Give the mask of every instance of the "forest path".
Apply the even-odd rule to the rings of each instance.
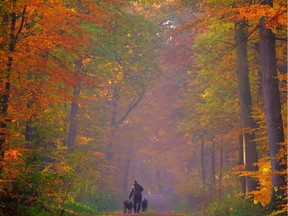
[[[148,201],[148,209],[157,212],[171,212],[171,210],[167,204],[165,198],[165,196],[161,194],[144,194],[143,197],[144,199],[145,197]]]
[[[132,214],[134,213],[128,214],[119,213],[113,214],[116,216],[120,216],[124,215],[128,216],[132,216],[136,215],[143,216],[181,216],[181,215],[176,213],[170,209],[168,204],[167,203],[163,194],[144,194],[143,196],[143,200],[145,197],[148,201],[148,211],[146,212],[142,212],[139,214]]]

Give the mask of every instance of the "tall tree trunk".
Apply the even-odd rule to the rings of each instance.
[[[204,141],[202,137],[201,144],[200,156],[201,164],[201,178],[204,189],[206,186],[206,178],[205,163],[205,156],[204,152],[205,150]]]
[[[32,122],[33,121],[30,120],[26,121],[25,136],[25,140],[28,142],[32,142],[34,137],[33,136],[33,130],[34,132],[32,125],[31,127]]]
[[[69,150],[69,152],[71,152],[73,147],[75,143],[77,132],[77,119],[78,107],[78,103],[79,102],[75,101],[71,103],[70,118],[70,124],[68,136],[67,146]],[[78,99],[80,95],[80,88],[81,87],[77,86],[74,89],[73,96],[76,100],[77,97]]]
[[[211,180],[212,182],[211,187],[212,191],[215,191],[216,185],[216,172],[215,157],[215,142],[213,139],[211,147]]]
[[[158,183],[158,188],[160,193],[163,193],[164,191],[163,185],[162,184],[161,171],[159,170],[157,170],[156,175],[156,179]]]
[[[111,106],[111,117],[110,122],[111,132],[109,138],[109,142],[107,148],[107,156],[110,160],[112,158],[113,154],[112,149],[113,145],[113,141],[115,137],[118,128],[117,119],[117,113],[118,103],[120,91],[120,87],[113,87],[112,98],[112,100],[110,104]]]
[[[128,180],[130,169],[131,156],[132,156],[130,153],[129,155],[126,159],[124,163],[124,172],[122,184],[122,192],[123,194],[127,194],[128,190]]]
[[[11,84],[10,81],[10,77],[12,72],[13,60],[14,62],[13,53],[15,52],[16,44],[19,35],[22,31],[24,23],[26,11],[26,6],[24,5],[20,20],[20,24],[18,30],[16,31],[17,14],[16,13],[16,5],[17,1],[13,0],[12,5],[11,22],[10,29],[10,33],[9,52],[7,62],[7,68],[5,84],[3,96],[2,94],[0,100],[1,105],[0,122],[1,120],[0,127],[0,157],[3,158],[4,156],[4,145],[6,141],[6,135],[7,135],[6,131],[9,120],[7,117],[8,113],[8,109],[10,93],[10,88]],[[3,25],[9,25],[9,17],[6,13],[3,18]],[[2,166],[0,166],[0,173],[2,170]]]
[[[192,150],[191,155],[188,160],[187,164],[186,168],[187,166],[187,173],[190,174],[193,172],[193,168],[195,165],[195,158],[196,158],[195,156],[196,152]]]
[[[219,171],[220,169],[219,174],[219,193],[221,196],[222,192],[222,184],[223,168],[223,148],[221,145],[220,152],[220,164]],[[221,144],[222,146],[222,143]]]
[[[244,166],[247,171],[255,171],[259,169],[254,165],[258,160],[256,145],[255,141],[255,132],[250,130],[256,128],[256,125],[252,117],[251,106],[252,108],[252,101],[250,89],[249,73],[248,64],[247,39],[247,24],[244,20],[239,22],[235,23],[235,38],[237,46],[236,49],[236,67],[238,78],[238,85],[240,104],[240,114],[241,124],[243,131],[243,142]],[[258,184],[256,179],[254,179],[247,175],[246,180],[246,196],[250,192],[256,189]]]
[[[77,85],[74,88],[73,96],[73,100],[71,104],[70,117],[70,125],[68,134],[68,138],[67,142],[68,152],[72,152],[75,143],[77,132],[77,123],[78,105],[78,100],[80,96],[81,87],[80,80]],[[77,62],[76,60],[76,67],[77,71],[80,71],[82,66],[82,60],[78,60]]]
[[[36,137],[35,133],[35,129],[32,125],[33,122],[32,122],[31,118],[26,121],[25,135],[25,139],[28,143],[33,141]],[[33,102],[28,102],[26,107],[28,108],[26,109],[31,109],[32,103]]]
[[[110,124],[111,126],[115,126],[116,125],[117,117],[117,113],[118,103],[120,91],[120,87],[113,87],[113,92],[111,104],[112,109],[111,116],[111,120]]]
[[[281,145],[284,141],[284,135],[282,118],[281,111],[281,105],[279,89],[279,85],[277,75],[276,56],[275,39],[275,35],[271,30],[266,28],[265,24],[265,20],[263,17],[260,22],[261,27],[260,30],[260,58],[262,74],[263,93],[264,99],[264,105],[266,120],[267,131],[268,133],[269,150],[272,168],[272,187],[271,204],[276,206],[281,203],[285,203],[285,197],[286,178],[285,174],[279,174],[280,172],[284,173],[287,168],[286,163],[281,164],[281,162],[277,158],[277,154],[281,150]],[[273,4],[271,0],[264,0],[262,3],[273,7]]]
[[[9,54],[7,64],[7,70],[5,84],[3,94],[0,99],[1,105],[1,117],[0,122],[1,120],[0,127],[0,152],[1,158],[4,158],[4,146],[6,139],[7,120],[8,108],[10,89],[10,76],[12,69],[13,57],[10,55],[14,52],[15,48],[15,44],[14,39],[15,35],[16,17],[15,9],[16,5],[16,0],[13,0],[13,5],[11,17],[10,35]],[[9,16],[5,14],[3,18],[3,25],[8,25],[9,20]],[[1,169],[2,171],[2,167],[1,165]]]

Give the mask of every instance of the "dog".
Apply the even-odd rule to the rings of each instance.
[[[143,212],[147,211],[148,205],[148,201],[145,197],[144,200],[142,202],[142,212]]]
[[[132,211],[133,203],[129,200],[125,200],[123,203],[123,212],[126,213],[132,213]]]

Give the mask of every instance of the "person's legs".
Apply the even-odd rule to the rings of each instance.
[[[136,209],[137,203],[137,199],[134,197],[133,207],[134,213],[137,213],[137,207]]]
[[[141,208],[142,200],[142,196],[138,196],[137,198],[136,196],[135,202],[137,203],[136,210],[137,210],[136,213],[139,213]]]
[[[138,200],[137,213],[139,213],[141,208],[141,204],[142,200],[140,199]]]

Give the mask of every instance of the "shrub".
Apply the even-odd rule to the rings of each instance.
[[[262,216],[269,215],[269,212],[263,207],[262,206],[253,204],[251,201],[242,199],[242,198],[232,195],[228,194],[224,197],[218,198],[207,207],[205,215],[210,216],[258,216]]]

